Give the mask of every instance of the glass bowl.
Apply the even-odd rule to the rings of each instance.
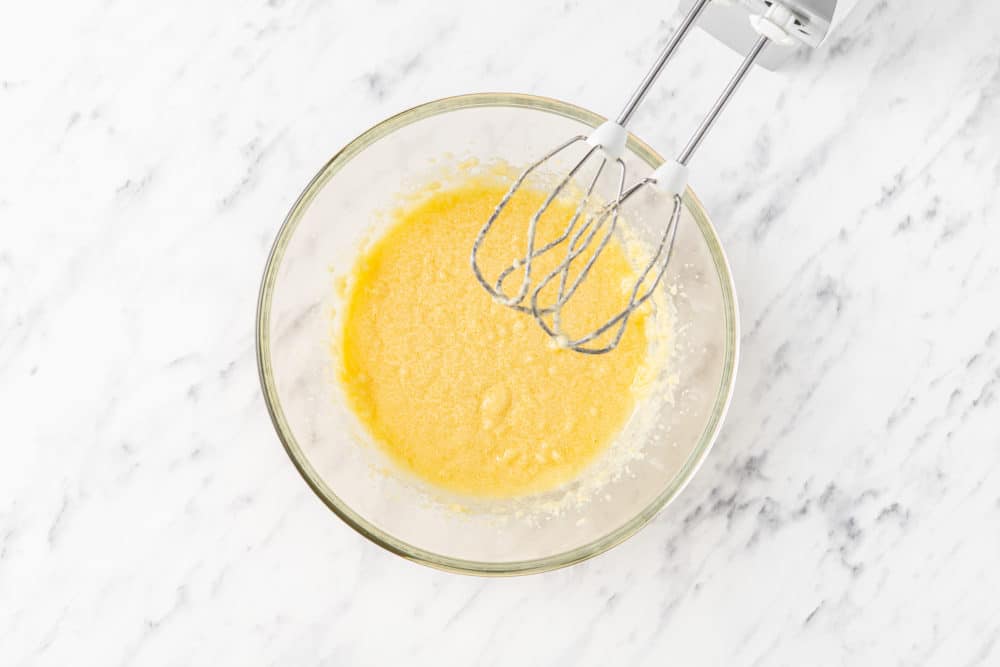
[[[501,93],[458,96],[424,104],[387,119],[355,139],[332,158],[309,183],[285,219],[267,261],[259,297],[256,338],[259,373],[265,399],[278,436],[306,483],[335,514],[364,536],[395,554],[443,570],[489,575],[523,574],[554,569],[590,558],[629,538],[680,492],[704,460],[717,435],[733,389],[739,341],[737,307],[729,268],[716,234],[702,206],[689,189],[684,197],[685,206],[667,279],[674,322],[673,354],[643,412],[652,418],[652,428],[625,430],[623,436],[641,456],[631,461],[590,500],[540,514],[513,505],[463,504],[395,472],[378,447],[369,446],[344,401],[334,374],[336,313],[339,304],[333,277],[350,269],[376,218],[427,173],[429,165],[475,157],[525,164],[568,136],[585,133],[605,120],[599,115],[564,102],[533,96]],[[632,135],[624,158],[631,179],[649,173],[663,158]],[[630,226],[654,235],[662,229],[663,215],[644,214],[642,201],[628,215]]]

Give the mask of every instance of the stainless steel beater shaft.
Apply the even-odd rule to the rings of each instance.
[[[659,77],[671,57],[711,0],[696,0],[675,31],[645,76],[630,97],[616,120],[619,125],[626,126],[652,86]]]

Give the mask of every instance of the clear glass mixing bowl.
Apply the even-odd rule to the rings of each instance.
[[[525,164],[568,136],[585,132],[605,120],[594,113],[557,100],[517,94],[476,94],[436,100],[401,113],[369,129],[334,156],[309,183],[282,224],[265,268],[257,311],[257,354],[263,393],[279,438],[305,481],[332,511],[361,534],[390,551],[420,563],[447,570],[480,574],[522,574],[559,568],[599,554],[634,534],[681,491],[705,458],[716,437],[732,393],[738,348],[738,316],[731,276],[720,242],[700,203],[689,189],[666,284],[672,286],[677,350],[664,372],[675,389],[651,395],[645,410],[657,423],[640,434],[642,458],[629,463],[627,473],[608,483],[593,500],[540,517],[472,510],[456,511],[453,499],[432,493],[404,475],[396,475],[377,447],[366,446],[335,382],[332,327],[338,303],[332,275],[348,270],[378,215],[428,170],[428,159],[501,158],[512,164]],[[648,173],[663,159],[633,135],[625,157],[631,179]],[[654,236],[662,229],[662,208],[643,214],[647,201],[628,214],[629,225]]]

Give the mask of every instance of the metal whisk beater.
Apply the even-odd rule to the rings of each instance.
[[[805,25],[808,19],[775,2],[768,3],[766,12],[752,21],[758,36],[740,65],[676,159],[667,161],[647,177],[626,188],[626,166],[623,157],[628,134],[625,128],[665,66],[711,0],[696,0],[616,119],[599,125],[590,135],[576,135],[556,147],[521,171],[479,232],[472,246],[471,263],[476,279],[497,302],[531,315],[542,329],[560,346],[588,354],[604,354],[614,349],[621,340],[630,318],[654,293],[667,271],[683,207],[682,198],[687,183],[688,163],[757,58],[770,41],[790,42],[790,32]],[[645,187],[652,187],[672,200],[668,219],[651,257],[637,277],[623,309],[589,332],[572,337],[563,330],[561,311],[572,298],[612,239],[619,221],[621,206]],[[479,260],[481,246],[512,197],[519,191],[530,175],[561,153],[582,142],[588,147],[585,153],[558,181],[529,220],[524,254],[510,262],[491,283],[483,274]],[[542,216],[592,160],[601,159],[592,178],[581,193],[573,214],[558,237],[538,247],[538,223]],[[617,170],[617,194],[604,205],[593,205],[595,187],[609,164]],[[564,252],[556,267],[537,280],[532,280],[536,259],[549,252]],[[522,271],[520,283],[515,291],[504,290],[505,284],[518,270]],[[556,280],[555,298],[544,303],[542,291]]]

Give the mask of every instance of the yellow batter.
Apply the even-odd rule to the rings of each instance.
[[[576,477],[611,441],[631,415],[635,401],[633,385],[648,347],[644,315],[635,315],[615,352],[594,356],[556,348],[529,316],[494,303],[474,278],[469,263],[470,243],[507,188],[487,181],[471,180],[453,189],[428,192],[418,203],[395,212],[391,228],[360,258],[350,282],[341,341],[341,378],[351,409],[395,461],[423,479],[451,491],[480,496],[507,497],[551,489]],[[574,309],[563,316],[567,325],[597,325],[623,306],[621,286],[631,285],[633,273],[620,244],[612,241],[571,303]],[[544,192],[528,190],[511,200],[482,251],[482,264],[492,276],[523,250],[525,222],[544,200]],[[571,203],[556,203],[540,222],[541,238],[562,228],[573,210]],[[510,289],[515,289],[519,276],[511,277]]]

